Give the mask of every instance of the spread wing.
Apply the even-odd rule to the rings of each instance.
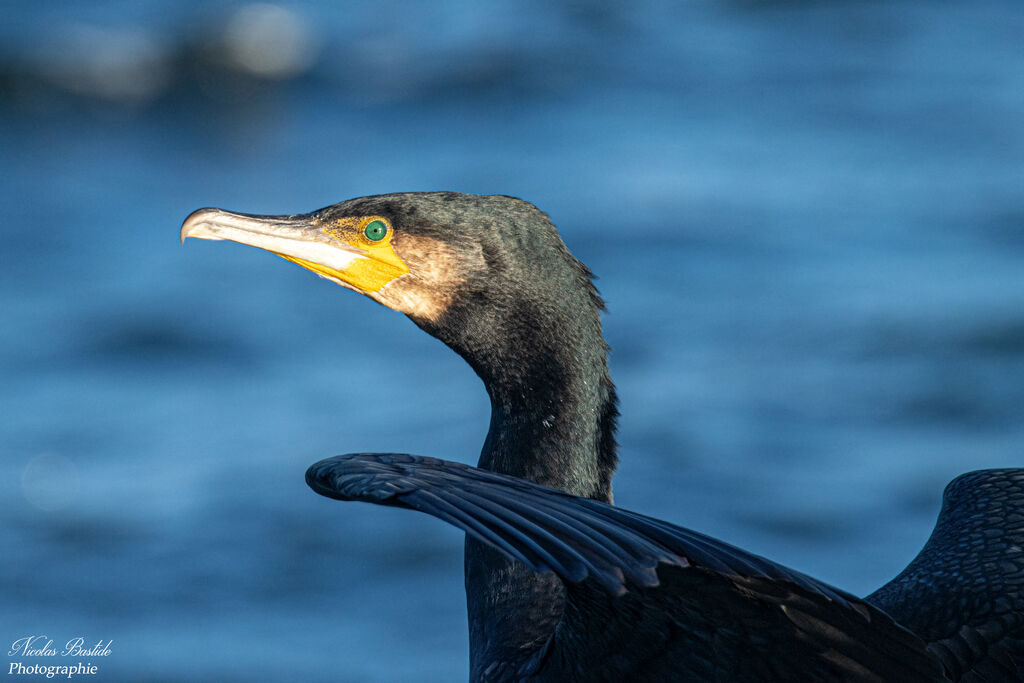
[[[409,508],[435,516],[537,572],[553,572],[565,583],[567,600],[563,618],[545,648],[522,665],[515,676],[577,677],[599,669],[607,679],[636,674],[637,652],[644,652],[644,678],[687,675],[712,680],[945,680],[921,640],[860,599],[787,568],[704,535],[598,501],[577,497],[520,479],[448,461],[401,454],[357,454],[332,457],[310,467],[306,481],[317,493],[340,500],[355,500]]]

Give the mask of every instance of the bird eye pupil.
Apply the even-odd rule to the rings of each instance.
[[[367,238],[372,241],[378,241],[384,238],[387,232],[387,226],[383,221],[375,220],[367,224],[364,230],[364,233]]]

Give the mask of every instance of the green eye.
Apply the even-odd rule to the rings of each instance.
[[[373,220],[364,227],[364,235],[371,241],[380,241],[386,236],[388,228],[384,222],[380,220]]]

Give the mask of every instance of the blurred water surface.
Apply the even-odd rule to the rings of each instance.
[[[202,2],[138,2],[7,4],[0,32],[0,127],[3,266],[0,270],[0,516],[0,635],[114,640],[100,680],[458,680],[468,672],[459,533],[429,518],[319,499],[302,482],[306,465],[339,451],[400,451],[475,462],[487,425],[486,393],[464,362],[404,318],[258,251],[228,244],[176,243],[180,221],[205,204],[258,213],[298,213],[364,193],[442,189],[522,196],[549,212],[571,249],[599,275],[622,410],[616,503],[715,535],[862,594],[902,569],[929,534],[945,482],[969,469],[1024,464],[1024,18],[1018,3],[706,2],[401,3],[364,2],[204,7]]]

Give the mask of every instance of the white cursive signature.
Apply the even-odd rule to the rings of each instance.
[[[59,651],[55,648],[52,640],[43,635],[22,637],[14,641],[7,656],[40,657],[70,656],[77,657],[92,657],[107,656],[111,654],[112,640],[104,641],[100,640],[93,647],[85,647],[85,638],[81,637],[74,638],[68,641],[63,649]]]

